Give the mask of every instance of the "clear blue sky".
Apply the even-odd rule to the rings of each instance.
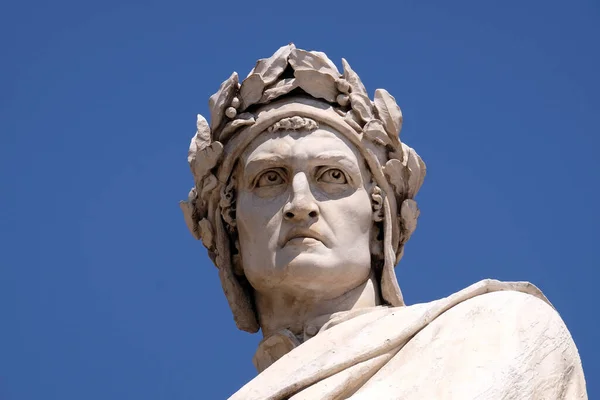
[[[324,51],[339,65],[344,56],[363,79],[371,95],[380,86],[395,95],[406,117],[401,139],[416,149],[428,165],[428,174],[418,198],[422,216],[397,273],[407,301],[412,304],[443,297],[481,279],[528,280],[539,286],[564,318],[580,351],[591,398],[599,397],[598,307],[600,196],[599,118],[600,100],[600,4],[594,1],[414,1],[278,2],[204,1],[135,2],[130,0],[93,2],[5,1],[0,11],[0,400],[225,399],[255,375],[251,360],[260,336],[237,331],[206,250],[188,232],[178,206],[193,183],[186,161],[187,146],[195,130],[196,113],[208,114],[207,100],[234,70],[244,77],[256,60],[293,41],[298,47]]]

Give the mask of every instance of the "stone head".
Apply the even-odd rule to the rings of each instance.
[[[236,197],[236,221],[243,272],[253,288],[259,291],[281,290],[298,298],[307,296],[314,298],[335,298],[365,281],[371,272],[371,234],[375,231],[370,192],[373,186],[369,172],[359,151],[341,134],[326,126],[312,128],[272,130],[265,132],[252,141],[238,161]]]
[[[415,229],[419,212],[413,199],[425,176],[425,166],[415,151],[398,140],[403,117],[394,98],[381,88],[376,91],[374,103],[370,101],[360,80],[344,59],[343,75],[323,53],[304,51],[289,45],[281,48],[269,59],[260,60],[241,85],[235,72],[210,99],[211,125],[199,114],[196,134],[192,140],[188,158],[195,180],[195,186],[181,206],[190,231],[197,239],[201,239],[218,269],[221,282],[239,328],[253,333],[260,328],[253,303],[253,292],[281,291],[296,297],[335,298],[362,283],[374,272],[380,280],[383,301],[394,306],[404,305],[393,268],[402,256],[404,244]]]

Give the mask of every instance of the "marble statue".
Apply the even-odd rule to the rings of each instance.
[[[210,122],[198,114],[197,131],[191,142],[188,158],[195,184],[186,201],[180,202],[187,226],[196,239],[200,239],[218,270],[221,283],[238,328],[253,333],[262,330],[263,338],[252,361],[260,373],[229,398],[234,400],[307,399],[587,399],[585,381],[578,351],[562,319],[542,293],[529,282],[480,281],[448,297],[422,304],[405,305],[393,268],[402,258],[404,247],[416,227],[419,210],[414,199],[425,178],[426,165],[414,150],[399,140],[403,116],[393,96],[383,89],[376,90],[372,101],[358,75],[343,58],[343,72],[322,52],[300,50],[290,43],[268,58],[260,60],[242,82],[234,72],[209,100]]]

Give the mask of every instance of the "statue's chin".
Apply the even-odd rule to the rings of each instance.
[[[320,254],[322,257],[326,257],[332,252],[321,241],[311,238],[296,238],[290,240],[281,248],[276,251],[277,265],[291,263],[294,259],[308,255]]]
[[[280,287],[285,287],[292,292],[297,292],[299,296],[310,294],[325,298],[334,298],[343,294],[364,282],[371,272],[370,259],[358,264],[338,257],[332,251],[321,244],[319,245],[311,243],[285,247],[276,254],[276,272],[282,278],[278,282]]]
[[[276,252],[275,259],[276,270],[286,274],[299,275],[303,275],[311,273],[319,273],[324,274],[328,270],[336,268],[335,256],[330,249],[326,248],[322,243],[313,239],[304,239],[294,239]]]

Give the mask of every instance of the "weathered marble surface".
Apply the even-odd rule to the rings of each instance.
[[[231,400],[246,399],[377,399],[586,399],[585,382],[577,350],[566,327],[557,313],[537,288],[525,282],[504,282],[484,280],[450,296],[433,302],[402,307],[379,307],[364,309],[362,313],[342,312],[327,317],[317,335],[290,351],[232,396]],[[259,352],[266,351],[259,346]]]
[[[537,288],[527,283],[507,283],[485,280],[447,298],[425,304],[406,306],[393,269],[403,256],[405,244],[416,229],[419,210],[414,199],[425,178],[425,164],[414,150],[399,140],[403,117],[394,97],[382,88],[375,91],[373,102],[355,71],[342,59],[342,73],[324,53],[301,50],[290,44],[279,49],[272,57],[261,59],[243,82],[234,72],[209,100],[211,122],[198,114],[196,134],[191,141],[188,157],[195,185],[181,206],[187,224],[194,237],[202,241],[216,267],[238,328],[251,332],[261,330],[264,337],[253,360],[260,374],[235,394],[231,399],[442,399],[586,399],[585,382],[577,349],[561,318]]]

